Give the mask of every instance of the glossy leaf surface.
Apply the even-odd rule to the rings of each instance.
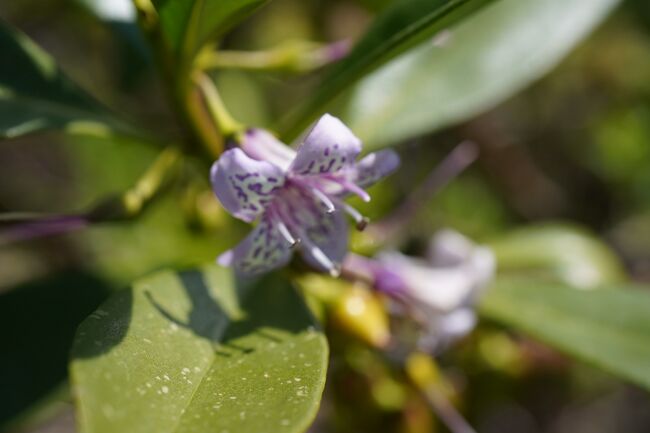
[[[501,102],[541,76],[554,66],[603,19],[612,8],[618,4],[619,0],[539,0],[533,1],[501,0],[481,10],[450,30],[438,44],[427,42],[383,67],[364,79],[353,94],[346,117],[352,129],[372,146],[387,145],[466,120]]]
[[[72,374],[74,390],[78,400],[79,425],[85,433],[122,432],[264,432],[300,432],[306,430],[316,413],[324,384],[328,350],[324,335],[317,329],[301,299],[288,283],[273,276],[255,283],[235,281],[228,270],[211,266],[200,270],[175,273],[167,270],[136,282],[131,289],[117,294],[87,319],[79,329],[73,350]]]
[[[494,0],[401,0],[378,16],[367,32],[356,45],[350,55],[332,68],[313,96],[287,119],[285,134],[292,138],[297,134],[326,109],[327,104],[344,90],[351,86],[366,74],[417,44],[464,18]]]

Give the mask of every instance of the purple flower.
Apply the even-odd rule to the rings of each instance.
[[[344,270],[352,269],[363,278],[371,282],[375,289],[398,301],[404,311],[422,324],[425,329],[419,344],[425,348],[431,349],[447,344],[467,334],[475,326],[476,318],[473,307],[477,299],[494,275],[495,269],[495,259],[491,250],[486,247],[476,245],[464,236],[452,230],[443,230],[432,238],[426,259],[410,257],[394,252],[380,254],[377,259],[369,259],[353,255],[349,255],[344,264]]]
[[[339,119],[327,114],[322,116],[305,137],[297,152],[281,143],[267,131],[256,129],[248,131],[242,140],[241,147],[226,151],[212,166],[211,181],[215,194],[225,208],[234,216],[246,222],[259,221],[258,225],[237,247],[222,254],[217,260],[221,265],[234,267],[240,274],[257,275],[287,264],[291,258],[293,249],[298,249],[306,262],[318,269],[338,276],[341,262],[347,251],[348,227],[343,213],[349,214],[361,229],[368,222],[358,211],[341,200],[350,193],[360,196],[365,202],[371,199],[364,189],[395,169],[399,163],[397,155],[389,150],[367,155],[357,163],[356,159],[361,150],[361,142]]]

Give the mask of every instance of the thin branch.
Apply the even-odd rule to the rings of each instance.
[[[228,137],[233,135],[245,129],[244,125],[234,119],[227,109],[218,91],[211,78],[204,73],[194,73],[193,79],[199,88],[214,122],[223,136]]]
[[[439,391],[429,386],[427,389],[421,389],[422,393],[433,410],[452,433],[477,433],[473,428],[456,409],[446,397]]]
[[[14,213],[0,214],[0,227],[5,226],[0,231],[0,246],[22,241],[75,231],[87,227],[92,224],[131,219],[140,215],[145,206],[161,191],[162,187],[170,177],[170,173],[180,160],[180,154],[177,148],[169,147],[161,152],[156,159],[132,187],[121,195],[108,197],[86,211],[74,214],[64,215],[46,215],[30,213]]]
[[[474,162],[478,157],[478,146],[470,141],[465,141],[455,147],[427,177],[418,188],[413,191],[399,207],[386,218],[368,227],[367,231],[371,237],[385,241],[394,237],[402,227],[408,226],[417,215],[422,206]]]
[[[277,70],[298,73],[307,72],[317,69],[341,59],[349,52],[350,44],[346,39],[330,44],[322,44],[304,41],[290,41],[268,50],[256,51],[219,51],[211,50],[202,52],[197,58],[197,68],[202,70],[213,69],[236,69],[254,71],[268,71]]]

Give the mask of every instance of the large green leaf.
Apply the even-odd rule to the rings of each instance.
[[[229,271],[212,265],[201,270],[178,273],[164,271],[136,282],[132,289],[117,294],[93,314],[80,326],[75,342],[71,367],[73,386],[78,402],[79,425],[84,433],[181,432],[300,432],[305,430],[316,414],[324,384],[328,351],[324,335],[318,330],[300,298],[288,283],[276,277],[268,277],[256,283],[235,281]]]
[[[598,287],[607,284],[619,283],[625,280],[625,274],[621,261],[604,242],[581,228],[566,224],[552,224],[532,225],[514,230],[489,243],[496,256],[500,272],[514,272],[550,276],[573,286],[586,289]]]
[[[405,139],[465,120],[499,103],[545,73],[551,68],[618,4],[620,0],[500,0],[470,17],[450,32],[447,44],[441,48],[429,42],[392,62],[363,80],[355,91],[345,118],[355,132],[373,146],[384,145]]]
[[[164,44],[174,57],[178,59],[191,59],[203,45],[221,35],[256,9],[270,0],[152,0],[159,17],[159,27],[164,39]]]
[[[650,389],[650,294],[647,287],[623,287],[618,290],[605,290],[583,291],[569,287],[538,282],[514,281],[498,281],[484,298],[480,310],[485,316],[523,331],[575,357]]]
[[[97,130],[116,129],[130,131],[126,125],[113,117],[103,106],[89,96],[64,76],[51,57],[37,46],[23,34],[6,26],[0,21],[0,99],[0,138],[13,137],[28,133],[51,129],[67,128],[71,130]]]
[[[332,68],[313,96],[302,106],[288,117],[285,123],[285,135],[292,138],[324,110],[325,106],[344,90],[368,73],[408,49],[455,23],[476,10],[495,0],[401,0],[380,15],[346,58]]]

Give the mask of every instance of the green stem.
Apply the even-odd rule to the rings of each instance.
[[[216,69],[236,69],[256,71],[263,71],[280,70],[297,73],[306,72],[320,68],[330,63],[338,60],[348,52],[349,46],[348,41],[341,41],[331,44],[323,44],[306,41],[288,41],[276,47],[261,51],[217,51],[210,49],[202,51],[196,59],[196,67],[201,70]]]
[[[194,81],[198,86],[205,101],[209,112],[222,135],[226,138],[231,137],[245,129],[243,124],[235,120],[229,112],[220,96],[216,87],[213,82],[205,73],[198,72],[193,75]]]
[[[279,58],[274,52],[270,51],[247,52],[243,51],[221,51],[217,52],[211,51],[200,57],[198,64],[201,69],[233,69],[256,70],[264,70],[277,69],[283,66],[283,59]]]
[[[158,195],[171,176],[173,170],[181,160],[181,155],[178,149],[170,147],[162,151],[153,163],[137,181],[134,186],[121,195],[111,196],[102,200],[96,205],[84,212],[66,215],[49,215],[25,213],[18,213],[0,214],[0,246],[35,238],[68,232],[86,227],[90,224],[132,219],[141,214],[146,205],[150,203],[153,198]]]
[[[88,212],[85,214],[91,222],[101,222],[124,219],[129,219],[139,215],[146,205],[158,194],[169,179],[173,170],[181,160],[181,154],[177,147],[169,147],[162,151],[150,166],[136,182],[134,186],[122,194],[116,197],[110,197],[101,201]]]

